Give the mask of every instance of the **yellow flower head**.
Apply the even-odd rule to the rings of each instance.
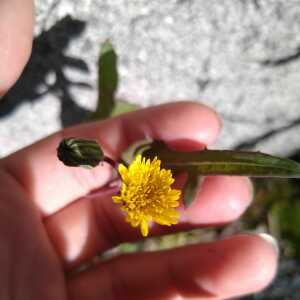
[[[118,169],[122,180],[122,188],[119,196],[114,196],[113,201],[121,204],[121,208],[127,213],[126,220],[128,222],[134,227],[140,226],[141,233],[143,236],[147,236],[149,231],[148,224],[150,221],[154,221],[159,224],[169,226],[178,222],[179,214],[175,208],[179,206],[179,199],[181,192],[171,188],[171,185],[174,181],[170,170],[160,169],[161,161],[155,157],[153,160],[142,158],[142,156],[138,155],[128,168],[121,164],[120,164]]]

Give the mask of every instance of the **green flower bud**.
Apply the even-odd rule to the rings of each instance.
[[[70,166],[76,167],[78,166],[87,167],[91,168],[96,166],[104,159],[104,155],[97,141],[70,137],[61,141],[57,149],[57,153],[58,157],[65,165]]]

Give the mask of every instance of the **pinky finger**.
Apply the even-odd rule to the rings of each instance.
[[[258,291],[267,286],[275,275],[277,264],[277,251],[270,242],[258,236],[250,235],[240,235],[219,241],[200,245],[187,246],[182,248],[153,253],[144,253],[122,256],[103,263],[91,270],[82,273],[71,279],[68,284],[70,300],[95,299],[137,299],[141,300],[152,299],[183,299],[187,298],[208,299],[225,299],[243,295]]]

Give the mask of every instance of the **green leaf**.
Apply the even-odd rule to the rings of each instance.
[[[183,201],[184,205],[186,208],[194,201],[198,188],[200,182],[203,177],[199,176],[196,174],[192,173],[188,173],[188,177],[185,185],[183,189]]]
[[[254,177],[281,177],[300,178],[300,164],[294,161],[287,159],[273,156],[259,152],[234,151],[228,150],[209,150],[186,152],[175,151],[168,148],[162,141],[154,141],[147,149],[142,152],[144,156],[152,158],[158,156],[161,161],[163,167],[177,172],[186,171],[193,174],[202,175],[238,175]]]
[[[282,231],[283,235],[289,233],[296,237],[300,240],[300,205],[299,201],[291,201],[287,203],[283,203],[281,202],[275,204],[272,208],[272,212],[278,215],[280,224],[280,227]]]
[[[151,142],[150,140],[144,139],[145,140],[140,140],[136,142],[131,144],[126,150],[122,152],[121,159],[124,165],[128,166],[135,158],[138,155],[136,154],[140,154],[145,148],[148,149]]]
[[[129,112],[134,111],[140,108],[138,105],[130,103],[126,101],[120,100],[119,100],[115,102],[115,105],[112,111],[111,116],[115,116],[123,114]]]
[[[115,95],[118,85],[117,55],[110,41],[105,41],[101,48],[98,66],[98,93],[99,93],[96,111],[93,114],[91,118],[95,120],[104,119],[111,116],[113,110],[115,106]]]

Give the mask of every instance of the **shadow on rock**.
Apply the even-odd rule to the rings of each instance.
[[[80,36],[85,28],[85,22],[66,16],[48,30],[43,32],[34,39],[32,53],[31,57],[20,78],[11,90],[5,95],[0,104],[0,118],[4,117],[11,113],[22,103],[39,101],[43,95],[50,93],[55,94],[61,101],[61,113],[60,117],[63,126],[68,126],[79,122],[85,119],[90,112],[76,104],[70,92],[70,87],[75,86],[79,86],[85,88],[92,88],[87,83],[81,82],[75,82],[66,77],[63,69],[69,67],[78,71],[88,73],[88,66],[82,59],[68,56],[64,54],[66,49],[72,40]]]
[[[251,150],[256,147],[259,143],[271,138],[275,136],[276,135],[289,130],[300,125],[300,118],[296,118],[295,120],[290,121],[290,123],[274,129],[271,129],[263,134],[243,142],[242,142],[234,147],[235,150]]]

